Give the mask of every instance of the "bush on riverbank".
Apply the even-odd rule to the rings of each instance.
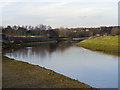
[[[103,36],[99,37],[95,37],[85,40],[76,44],[79,46],[81,46],[85,48],[92,49],[90,50],[102,51],[114,53],[119,53],[118,46],[118,40],[119,36]]]

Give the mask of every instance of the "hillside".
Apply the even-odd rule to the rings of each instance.
[[[100,37],[93,37],[78,43],[76,44],[79,46],[81,46],[88,49],[99,51],[109,52],[114,53],[118,53],[119,52],[118,47],[118,40],[119,36],[102,36]]]

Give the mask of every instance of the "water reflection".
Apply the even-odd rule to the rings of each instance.
[[[65,42],[62,42],[58,43],[54,43],[42,44],[38,46],[33,47],[29,47],[21,49],[15,50],[16,51],[6,53],[6,56],[19,60],[31,63],[32,64],[39,65],[55,71],[59,73],[63,74],[67,76],[78,80],[86,83],[94,87],[105,88],[117,88],[118,86],[118,57],[116,56],[109,55],[98,52],[94,52],[83,48],[82,47],[78,47],[69,42],[70,43]]]

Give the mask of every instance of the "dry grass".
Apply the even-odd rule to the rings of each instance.
[[[88,85],[73,79],[71,79],[67,77],[54,72],[55,71],[53,71],[40,67],[36,65],[32,65],[24,62],[18,61],[13,60],[3,56],[2,58],[3,60],[3,78],[2,76],[3,82],[3,88],[92,88],[92,90],[94,89],[92,87]]]

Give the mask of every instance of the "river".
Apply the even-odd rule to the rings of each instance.
[[[12,58],[13,58],[16,60],[27,62],[31,64],[38,65],[45,68],[53,70],[58,73],[62,74],[69,77],[80,81],[97,88],[118,88],[118,56],[111,55],[99,52],[92,51],[81,47],[76,46],[74,43],[69,42],[61,42],[59,43],[49,43],[45,44],[45,43],[38,46],[28,47],[27,47],[20,49],[14,50],[13,48],[11,51],[7,51],[7,53],[5,53],[5,56]]]

